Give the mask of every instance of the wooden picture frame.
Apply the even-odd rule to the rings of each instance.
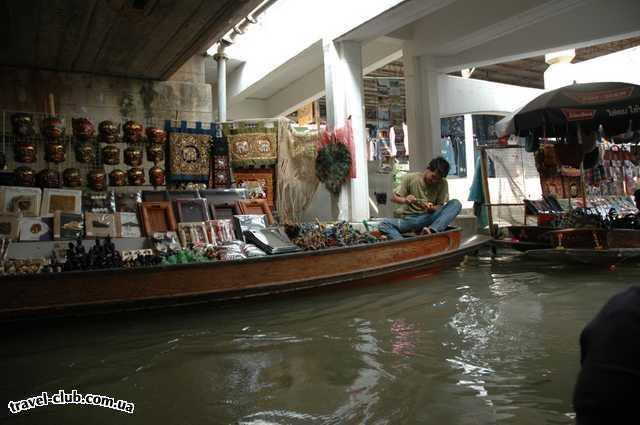
[[[140,213],[144,232],[148,237],[152,237],[154,233],[159,232],[163,233],[170,231],[177,231],[177,226],[171,202],[167,201],[162,202],[142,202],[140,205]]]
[[[26,217],[35,217],[40,215],[40,209],[42,193],[41,188],[13,187],[3,187],[3,203],[2,207],[4,213],[12,213],[16,214],[21,213]]]
[[[40,216],[53,217],[56,211],[78,214],[82,213],[82,190],[58,189],[53,189],[45,188],[43,191],[41,211]]]
[[[75,240],[84,235],[84,222],[82,214],[68,213],[57,211],[54,213],[53,224],[53,234],[54,240]]]
[[[260,186],[265,194],[269,207],[273,208],[275,201],[275,170],[271,168],[261,168],[257,169],[237,169],[233,172],[235,181],[238,186],[245,184],[248,191],[250,194],[252,186]]]
[[[142,229],[139,222],[137,213],[133,212],[117,212],[117,223],[118,237],[125,238],[138,238],[142,237]]]
[[[88,238],[104,238],[108,236],[114,238],[117,236],[116,216],[112,213],[102,214],[104,213],[85,212],[85,233]]]
[[[22,217],[19,222],[19,241],[49,241],[53,239],[53,218],[49,217]]]
[[[209,220],[209,215],[206,200],[202,199],[179,199],[173,202],[178,215],[178,222],[182,223],[205,222]]]
[[[17,214],[9,213],[0,214],[0,235],[10,240],[14,241],[18,239],[19,233],[19,219]]]
[[[232,204],[224,203],[219,204],[209,204],[209,207],[212,219],[232,219],[234,215],[241,214],[239,209],[237,203]]]
[[[274,219],[266,199],[249,199],[247,200],[243,200],[237,201],[237,207],[241,214],[245,215],[262,214],[266,215],[267,219],[267,225],[274,225]]]

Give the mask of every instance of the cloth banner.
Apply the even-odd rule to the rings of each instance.
[[[165,128],[169,135],[169,154],[167,159],[169,164],[168,182],[208,182],[210,177],[210,154],[213,136],[217,133],[217,124],[211,123],[209,128],[203,128],[202,122],[195,122],[195,128],[189,128],[186,121],[180,121],[179,126],[171,125],[178,123],[167,120],[165,123]]]

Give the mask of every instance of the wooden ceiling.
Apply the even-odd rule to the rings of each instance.
[[[548,67],[543,56],[539,56],[516,61],[475,68],[471,78],[496,82],[540,89],[544,89],[544,72]],[[576,56],[572,63],[577,63],[633,47],[640,46],[640,37],[636,37],[623,40],[576,49]],[[450,74],[460,76],[460,72]]]
[[[0,0],[0,65],[98,74],[149,79],[167,79],[194,55],[202,53],[243,17],[260,4],[262,0]]]

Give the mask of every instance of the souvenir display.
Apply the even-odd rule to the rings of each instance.
[[[158,163],[164,160],[164,153],[165,149],[163,145],[153,144],[148,144],[147,147],[147,158],[150,162]]]
[[[69,247],[66,252],[66,261],[63,267],[63,271],[86,270],[96,270],[122,267],[123,264],[121,254],[116,249],[114,244],[111,240],[111,236],[107,236],[104,240],[96,239],[93,247],[87,252],[81,240],[77,240],[75,244],[69,242]]]
[[[120,150],[117,146],[113,145],[108,145],[102,148],[102,162],[107,165],[118,165],[120,162]]]
[[[69,213],[81,214],[82,210],[82,191],[78,190],[60,189],[43,189],[42,205],[40,215],[45,216],[53,216],[56,211],[68,212]]]
[[[40,215],[41,189],[37,188],[15,187],[2,187],[1,190],[3,202],[3,212],[8,213],[20,213],[24,216],[28,216],[32,217]]]
[[[174,231],[168,231],[166,232],[156,232],[152,234],[152,240],[155,248],[158,252],[163,253],[168,253],[176,251],[181,249],[181,247],[177,233]]]
[[[84,233],[84,226],[82,214],[78,214],[56,211],[53,218],[53,236],[55,240],[75,240],[82,237]]]
[[[35,174],[34,170],[29,167],[23,166],[19,166],[14,172],[16,180],[16,184],[19,186],[28,187],[33,187],[35,184]]]
[[[274,181],[274,175],[275,171],[272,169],[239,169],[233,171],[237,186],[248,189],[248,198],[266,198],[269,206],[273,208],[275,200],[274,199],[275,188]]]
[[[161,145],[165,143],[167,135],[165,130],[155,127],[147,127],[145,131],[146,133],[148,143],[157,145]]]
[[[228,142],[230,155],[233,167],[270,166],[276,164],[277,158],[277,126],[271,122],[258,122],[256,123],[244,122],[232,124],[225,124],[224,132]]]
[[[63,171],[63,178],[64,186],[69,187],[82,187],[82,179],[80,170],[77,168],[68,168]]]
[[[209,240],[207,230],[204,222],[197,223],[193,222],[194,223],[178,223],[178,233],[183,247],[199,246],[208,244]]]
[[[62,144],[56,143],[47,143],[45,146],[45,160],[48,162],[52,162],[57,164],[65,161],[65,148]]]
[[[118,140],[119,127],[111,121],[106,120],[99,123],[98,129],[99,133],[98,138],[100,142],[107,143],[116,143]]]
[[[100,169],[96,169],[89,172],[87,179],[88,179],[89,185],[90,188],[96,191],[102,191],[106,189],[106,175],[105,171]]]
[[[27,138],[33,137],[35,133],[33,119],[33,115],[29,113],[15,113],[11,115],[11,121],[13,133],[18,139]]]
[[[130,166],[136,167],[141,165],[143,160],[143,155],[142,151],[139,147],[133,146],[129,146],[131,147],[126,148],[124,152],[124,163]]]
[[[182,223],[189,222],[203,222],[209,220],[206,201],[203,199],[181,199],[174,201],[178,216],[178,221]]]
[[[141,186],[145,184],[145,174],[143,169],[141,168],[134,167],[134,168],[129,169],[127,173],[128,177],[128,181],[130,185],[135,186]]]
[[[88,118],[72,118],[72,122],[73,136],[78,140],[82,141],[86,141],[93,137],[95,133],[95,127]]]
[[[59,172],[55,170],[46,168],[40,171],[36,176],[36,182],[39,187],[44,188],[61,188],[62,182]]]
[[[237,238],[244,241],[244,232],[248,230],[257,229],[262,229],[267,227],[267,219],[265,215],[255,214],[250,215],[234,215],[234,226],[237,232]]]
[[[31,142],[20,142],[15,144],[14,153],[15,161],[22,163],[32,163],[36,162],[37,156],[37,152],[35,144]]]
[[[265,199],[249,199],[247,200],[241,200],[237,201],[237,207],[241,214],[264,214],[267,219],[267,224],[270,225],[274,224],[274,219],[271,213],[271,211]]]
[[[41,132],[44,138],[48,141],[56,141],[60,139],[65,133],[65,129],[63,123],[61,119],[57,117],[46,117],[42,122],[41,128]]]
[[[53,218],[29,218],[25,217],[20,219],[19,224],[19,241],[48,241],[53,239]]]
[[[107,213],[113,213],[116,209],[116,201],[114,198],[114,193],[111,191],[106,191],[91,192],[85,191],[82,195],[82,209],[84,212]]]
[[[85,212],[85,233],[87,237],[92,238],[116,237],[117,233],[115,215],[113,214],[109,214],[89,212]]]
[[[300,251],[300,248],[292,242],[282,228],[267,228],[263,229],[254,229],[245,231],[245,236],[248,242],[252,243],[265,252],[270,255],[291,252]]]
[[[138,217],[136,212],[117,212],[118,224],[118,236],[125,238],[138,238],[142,236],[142,230],[139,222]]]
[[[81,163],[87,164],[88,163],[92,163],[95,159],[95,148],[93,144],[89,142],[84,142],[82,143],[77,143],[75,146],[75,152],[76,160]]]
[[[142,124],[134,121],[127,121],[123,126],[124,142],[129,143],[138,143],[142,141],[144,130]]]
[[[17,240],[19,235],[19,219],[17,214],[3,213],[5,214],[0,214],[0,236],[10,240]]]
[[[142,191],[142,201],[147,202],[155,202],[170,201],[168,192],[164,191],[149,190],[147,191]]]
[[[216,219],[208,222],[208,225],[211,226],[212,232],[215,236],[216,241],[220,244],[233,241],[235,238],[235,233],[233,223],[231,219]]]
[[[112,186],[118,187],[127,185],[127,173],[123,171],[118,169],[113,169],[109,174],[109,185]]]
[[[186,133],[186,123],[184,128],[176,128],[170,130],[169,139],[169,147],[170,181],[177,182],[183,181],[200,182],[207,182],[209,179],[210,157],[211,137],[211,130],[199,130],[191,129]]]
[[[154,187],[163,186],[165,183],[165,173],[163,169],[159,167],[155,166],[150,169],[149,170],[149,176],[150,182]]]
[[[120,192],[115,195],[115,205],[116,211],[121,212],[138,212],[138,205],[142,200],[140,192]]]
[[[177,227],[173,212],[173,210],[170,202],[142,202],[140,205],[140,211],[142,224],[146,235],[150,236],[157,232],[175,231]]]

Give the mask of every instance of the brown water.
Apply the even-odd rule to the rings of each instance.
[[[28,327],[6,328],[0,355],[3,370],[0,391],[6,407],[0,415],[0,423],[35,424],[266,424],[572,424],[571,394],[578,368],[578,338],[580,330],[612,294],[637,281],[638,268],[629,266],[613,271],[563,266],[544,266],[515,257],[488,258],[480,257],[431,277],[379,285],[299,294],[274,300],[252,301],[223,306],[211,305],[51,323]],[[5,403],[61,389],[106,395],[136,403],[133,416],[89,405],[49,406],[11,415]]]

